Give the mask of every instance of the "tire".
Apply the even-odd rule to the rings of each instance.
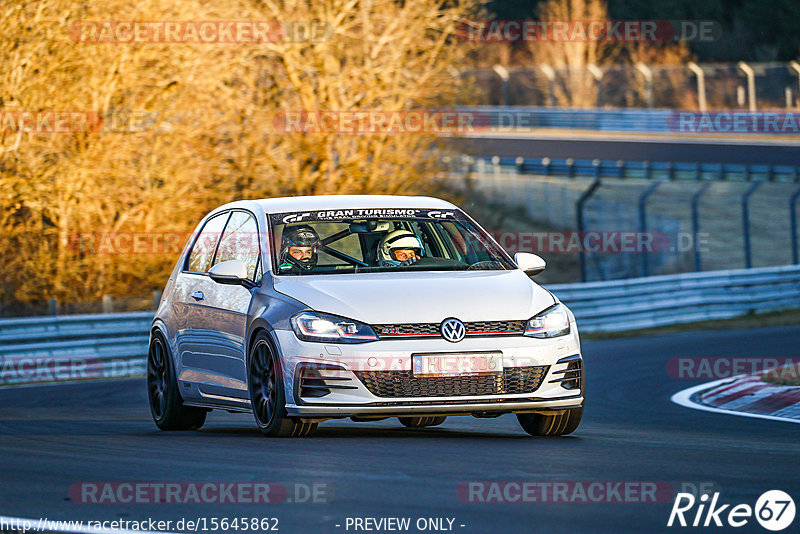
[[[283,379],[284,375],[280,361],[272,348],[266,333],[262,332],[257,335],[252,347],[248,367],[248,387],[255,420],[258,427],[268,437],[302,437],[310,435],[317,428],[317,423],[304,423],[299,419],[287,417]]]
[[[165,340],[160,333],[154,332],[151,338],[148,354],[147,365],[147,377],[148,397],[152,416],[156,425],[163,431],[194,430],[201,428],[205,421],[208,409],[184,406],[177,384],[172,360],[168,352]]]
[[[568,410],[564,413],[555,415],[533,414],[516,414],[520,425],[530,436],[549,437],[560,436],[569,434],[575,431],[579,427],[583,412],[583,406]]]
[[[445,422],[446,418],[445,416],[433,417],[430,416],[426,417],[400,417],[398,418],[401,424],[408,428],[417,428],[435,426],[440,425]]]

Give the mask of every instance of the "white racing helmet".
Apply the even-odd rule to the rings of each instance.
[[[403,264],[395,256],[394,251],[404,249],[411,249],[415,251],[417,256],[422,257],[424,252],[424,248],[422,242],[417,235],[410,231],[406,230],[396,230],[387,234],[380,242],[378,248],[378,262],[380,266],[387,267],[395,267]]]

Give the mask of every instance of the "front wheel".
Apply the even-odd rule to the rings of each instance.
[[[166,343],[161,333],[154,333],[151,339],[148,353],[147,366],[147,379],[148,395],[152,417],[159,429],[166,431],[199,429],[205,422],[207,410],[200,408],[184,406],[182,398],[179,393],[172,363],[166,347]]]
[[[533,436],[548,437],[566,435],[575,431],[579,427],[583,412],[583,406],[567,410],[563,413],[555,415],[535,414],[517,414],[518,421],[522,428],[529,434]]]
[[[261,332],[255,340],[251,353],[249,367],[249,390],[252,408],[257,425],[264,434],[271,437],[301,437],[309,435],[316,429],[317,423],[305,423],[298,419],[287,416],[283,383],[283,371],[278,358],[271,347],[266,334]]]
[[[400,417],[398,418],[401,424],[408,428],[417,428],[433,426],[438,426],[445,422],[446,418],[445,416],[434,417],[431,416],[427,417]]]

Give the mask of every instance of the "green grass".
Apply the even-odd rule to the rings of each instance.
[[[772,384],[786,386],[800,386],[800,363],[793,363],[793,364],[782,366],[775,369],[769,370],[761,374],[761,381]]]

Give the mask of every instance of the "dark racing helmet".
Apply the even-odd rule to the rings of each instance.
[[[280,264],[281,270],[291,268],[291,266],[295,266],[303,271],[310,271],[316,266],[318,259],[318,248],[321,244],[319,236],[315,230],[309,225],[299,225],[297,226],[285,228],[282,235],[282,243],[280,259]],[[290,253],[290,249],[295,247],[312,248],[308,257],[297,258]]]

